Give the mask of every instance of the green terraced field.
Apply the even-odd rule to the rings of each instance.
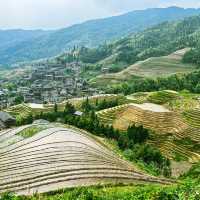
[[[184,117],[188,124],[189,123],[192,127],[199,128],[200,128],[200,109],[193,109],[195,110],[190,110],[186,111],[183,113]]]
[[[160,91],[151,93],[148,97],[147,100],[152,103],[160,104],[164,104],[176,99],[180,96],[179,95],[178,93],[174,91],[170,91],[164,90],[165,91]]]
[[[13,106],[7,109],[6,108],[6,112],[10,113],[12,115],[16,116],[25,117],[29,115],[33,112],[31,108],[25,104],[21,104],[19,105]]]
[[[139,104],[147,102],[152,103],[159,104],[163,104],[171,102],[173,100],[179,99],[180,98],[180,94],[178,92],[170,90],[161,90],[163,91],[149,92],[140,92],[132,94],[127,96],[127,99],[131,100],[135,103],[139,103]]]

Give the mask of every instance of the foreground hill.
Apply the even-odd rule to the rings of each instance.
[[[42,122],[24,126],[15,129],[5,130],[0,132],[0,188],[0,193],[10,191],[20,194],[26,194],[41,193],[66,188],[82,186],[105,184],[112,183],[112,184],[121,183],[132,183],[136,184],[141,183],[149,183],[168,184],[172,183],[170,180],[158,178],[148,175],[138,170],[128,162],[121,159],[111,151],[108,149],[97,139],[86,132],[72,128],[56,127],[51,124],[41,123]]]
[[[1,56],[0,64],[5,64],[36,59],[44,58],[56,55],[67,49],[74,47],[74,45],[82,46],[86,46],[93,47],[104,43],[111,40],[118,39],[122,37],[126,36],[132,33],[138,32],[157,24],[161,23],[165,21],[170,21],[182,19],[189,16],[196,15],[200,14],[200,9],[186,9],[174,7],[169,8],[160,8],[143,10],[139,11],[135,11],[119,16],[112,17],[108,18],[89,21],[84,23],[72,26],[71,27],[49,32],[48,34],[39,35],[42,33],[37,34],[35,33],[34,37],[28,37],[28,33],[26,31],[22,31],[23,35],[19,35],[15,33],[18,31],[12,31],[9,33],[12,37],[7,37],[7,32],[0,32],[0,58]]]

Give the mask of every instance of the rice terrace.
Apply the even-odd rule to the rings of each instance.
[[[0,136],[1,142],[1,178],[0,191],[3,192],[11,190],[20,194],[33,194],[37,192],[41,193],[60,189],[64,187],[73,187],[90,185],[104,183],[118,183],[120,182],[129,183],[134,181],[140,183],[147,182],[151,183],[170,184],[172,181],[165,179],[153,177],[135,169],[131,163],[122,160],[94,138],[87,133],[80,130],[74,130],[71,128],[51,127],[39,132],[34,136],[26,139],[17,135],[28,127],[24,126],[19,129],[14,129],[1,132]],[[8,135],[9,137],[9,141],[7,141]],[[17,141],[12,144],[12,141]]]
[[[151,175],[144,169],[141,170],[137,163],[131,162],[124,157],[123,152],[116,150],[117,146],[110,144],[110,141],[73,126],[66,125],[59,123],[51,123],[45,120],[36,120],[33,124],[25,125],[15,128],[6,129],[0,132],[0,152],[1,156],[0,165],[1,178],[0,191],[2,192],[11,191],[21,195],[39,194],[51,191],[57,191],[64,188],[70,188],[86,186],[115,184],[113,185],[122,184],[146,185],[151,184],[171,185],[176,184],[176,180]],[[78,108],[82,108],[81,104],[88,101],[91,105],[95,105],[97,101],[100,102],[119,100],[121,105],[95,112],[101,123],[107,126],[111,126],[125,133],[128,127],[135,123],[137,127],[141,125],[151,130],[151,136],[147,141],[147,143],[159,149],[168,158],[173,161],[172,168],[172,175],[175,176],[182,174],[192,166],[200,161],[200,152],[198,146],[200,130],[198,124],[199,117],[198,112],[198,107],[194,110],[183,110],[181,115],[179,108],[177,106],[177,111],[171,110],[175,103],[182,100],[181,97],[187,94],[168,90],[155,93],[140,93],[124,97],[116,95],[111,95],[91,97],[83,99],[69,100]],[[18,117],[18,119],[30,116],[31,113],[39,113],[38,109],[43,110],[44,113],[52,112],[53,108],[45,110],[51,106],[34,104],[30,105],[22,105],[11,107],[8,111]],[[180,161],[184,164],[185,170],[176,166]],[[183,143],[186,137],[189,143]],[[190,101],[196,101],[197,106],[199,101],[193,99]],[[191,145],[196,146],[192,150]],[[20,112],[18,114],[18,108],[20,108]],[[157,102],[157,104],[151,102]]]

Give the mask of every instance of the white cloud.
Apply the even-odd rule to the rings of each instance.
[[[200,0],[139,0],[0,0],[0,28],[24,28],[28,29],[45,28],[56,28],[65,27],[75,23],[78,23],[89,19],[106,17],[129,11],[138,9],[142,9],[152,7],[164,7],[173,5],[187,7],[200,7]]]

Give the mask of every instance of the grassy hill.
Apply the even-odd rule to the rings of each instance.
[[[196,15],[200,14],[200,9],[186,9],[174,7],[168,8],[160,8],[143,10],[139,11],[135,11],[119,16],[112,17],[108,18],[89,21],[84,23],[75,25],[70,27],[54,31],[48,31],[44,33],[41,31],[35,31],[30,32],[21,30],[4,31],[0,31],[0,55],[1,59],[0,64],[8,64],[17,62],[43,58],[54,56],[66,50],[75,46],[86,46],[93,47],[98,45],[103,44],[107,41],[115,40],[128,35],[134,33],[145,30],[145,29],[157,24],[161,23],[165,21],[170,21],[179,20],[189,16]]]

